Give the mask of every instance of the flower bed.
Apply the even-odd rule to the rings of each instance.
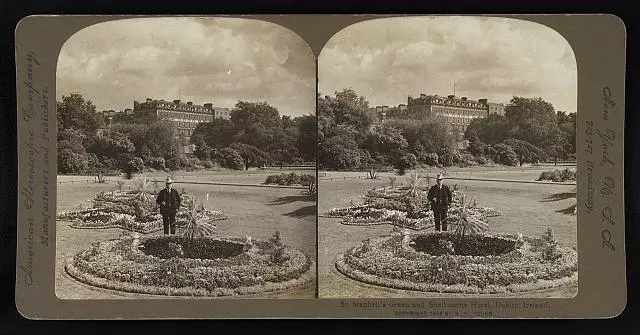
[[[356,225],[360,226],[389,224],[414,230],[421,230],[428,229],[434,226],[433,212],[429,208],[429,204],[426,198],[426,191],[417,189],[414,195],[408,195],[406,188],[388,188],[375,188],[369,191],[363,196],[365,199],[364,204],[341,208],[334,208],[324,213],[323,217],[339,218],[343,219],[341,223],[347,225]],[[499,211],[492,208],[479,206],[475,202],[467,206],[467,214],[484,222],[487,218],[502,215]],[[459,214],[457,210],[461,205],[463,196],[462,192],[455,190],[453,198],[453,202],[448,211],[448,222],[457,222]]]
[[[93,207],[76,211],[62,212],[57,215],[57,219],[63,221],[71,221],[71,227],[81,229],[94,229],[119,228],[147,234],[158,231],[163,229],[162,218],[155,202],[155,193],[144,195],[134,191],[116,191],[105,193],[99,193],[93,200]],[[191,200],[191,195],[183,195],[183,203],[176,215],[176,226],[182,226],[186,224],[188,217],[188,207]],[[229,219],[223,212],[204,209],[202,213],[207,221],[215,221]]]
[[[174,236],[159,236],[155,237],[127,238],[94,243],[90,249],[81,252],[68,259],[65,265],[66,271],[77,280],[94,286],[128,292],[165,295],[208,296],[223,296],[249,294],[285,289],[308,283],[313,277],[311,273],[312,263],[311,259],[301,251],[270,241],[252,241],[252,248],[247,249],[245,240],[232,237],[186,238]]]
[[[568,285],[577,283],[577,252],[571,248],[558,246],[556,242],[545,237],[524,237],[520,239],[511,235],[483,235],[461,236],[446,232],[396,234],[364,241],[361,245],[350,249],[337,258],[336,267],[340,272],[353,279],[371,284],[400,289],[449,293],[476,293],[481,294],[523,292]]]

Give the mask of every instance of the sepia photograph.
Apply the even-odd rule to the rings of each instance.
[[[58,58],[56,80],[57,146],[57,195],[55,293],[59,299],[146,299],[176,297],[266,298],[309,299],[316,295],[316,216],[317,192],[316,169],[317,124],[315,111],[316,79],[316,59],[306,42],[292,31],[277,24],[252,19],[207,17],[156,17],[115,20],[91,25],[75,33],[64,44]]]
[[[578,291],[576,151],[577,67],[572,47],[558,32],[539,23],[509,18],[470,16],[380,18],[350,25],[331,37],[318,57],[318,293],[320,298],[441,298],[480,297],[573,298]]]

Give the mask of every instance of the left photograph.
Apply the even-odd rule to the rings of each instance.
[[[58,299],[147,299],[173,297],[310,299],[316,297],[316,216],[317,212],[316,145],[316,64],[314,55],[304,40],[287,28],[264,21],[240,18],[159,17],[116,20],[90,26],[75,33],[65,43],[58,58],[56,79],[57,121],[57,202],[55,292]]]

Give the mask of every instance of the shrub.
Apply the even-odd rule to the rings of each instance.
[[[438,155],[435,153],[429,153],[424,156],[424,163],[429,165],[432,166],[436,166],[439,164]]]
[[[496,152],[495,157],[494,155],[493,160],[501,164],[510,166],[514,166],[518,165],[518,157],[514,150],[510,146],[503,144],[495,144],[494,148]]]
[[[476,162],[481,165],[484,165],[488,163],[488,161],[486,157],[482,156],[478,156],[477,158],[476,156]]]
[[[538,179],[539,181],[544,180],[549,180],[554,182],[558,182],[575,181],[576,179],[576,172],[568,168],[563,169],[565,170],[560,170],[546,171],[542,172]]]
[[[303,174],[299,175],[294,172],[288,174],[272,175],[268,175],[264,183],[267,184],[290,185],[298,185],[309,186],[312,182],[314,183],[316,178],[315,175],[307,174]]]
[[[229,148],[224,148],[218,151],[219,158],[217,159],[222,167],[237,170],[242,170],[244,167],[244,161],[240,154],[236,150]]]
[[[181,168],[181,162],[179,154],[174,150],[168,151],[164,158],[165,160],[165,167],[170,170],[177,170]]]
[[[452,166],[454,163],[454,158],[453,151],[448,149],[440,153],[438,157],[438,161],[441,166]]]
[[[210,160],[204,160],[203,162],[202,160],[202,164],[205,168],[209,169],[214,167],[214,163]]]
[[[401,158],[396,162],[396,168],[403,170],[412,169],[416,167],[418,163],[415,155],[411,153],[407,153]]]
[[[144,168],[144,163],[141,157],[134,157],[128,161],[125,165],[124,170],[125,173],[137,173],[141,172]]]
[[[159,170],[164,170],[166,167],[165,163],[165,159],[162,157],[149,157],[146,162],[145,165],[152,168]]]
[[[188,158],[188,166],[196,167],[197,166],[202,166],[201,160],[196,157],[192,158]]]

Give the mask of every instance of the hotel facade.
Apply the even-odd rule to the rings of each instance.
[[[378,106],[369,110],[369,117],[374,124],[378,124],[390,119],[415,119],[438,118],[442,119],[449,127],[450,132],[459,140],[462,140],[465,132],[468,126],[474,119],[481,118],[486,118],[490,114],[504,115],[505,111],[505,104],[491,103],[486,99],[471,100],[466,97],[458,97],[451,95],[444,97],[436,95],[430,95],[422,94],[418,97],[414,98],[409,95],[406,105],[402,104],[397,107],[391,108],[387,106]]]
[[[189,101],[185,103],[178,100],[170,101],[147,98],[145,102],[140,102],[134,101],[133,116],[134,122],[143,122],[168,121],[174,130],[176,135],[189,138],[198,124],[204,122],[210,122],[216,119],[230,119],[230,110],[227,108],[214,107],[212,103],[206,103],[202,105],[196,105]]]

